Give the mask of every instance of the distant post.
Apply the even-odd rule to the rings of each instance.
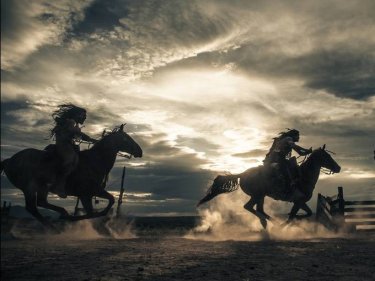
[[[338,199],[339,207],[339,211],[341,215],[344,215],[345,203],[343,193],[343,187],[339,186],[338,189]]]
[[[119,196],[117,210],[116,215],[118,218],[121,214],[121,207],[124,191],[124,180],[126,171],[126,167],[124,166],[123,168],[121,182],[121,187]]]
[[[345,204],[343,191],[343,187],[339,186],[338,189],[338,197],[337,195],[338,203],[338,215],[336,218],[336,222],[339,228],[341,228],[345,226],[345,216],[344,218],[345,212]]]

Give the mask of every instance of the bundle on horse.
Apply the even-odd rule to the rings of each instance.
[[[307,159],[299,166],[300,182],[297,189],[289,194],[285,195],[279,190],[285,188],[278,183],[274,176],[275,172],[272,166],[260,166],[249,169],[240,174],[226,175],[220,175],[216,177],[212,185],[209,189],[205,197],[199,201],[198,206],[212,199],[222,193],[226,193],[231,192],[241,187],[242,191],[252,197],[243,207],[258,217],[264,228],[267,226],[267,220],[271,220],[271,217],[265,213],[263,208],[265,195],[277,200],[294,202],[294,204],[289,215],[288,222],[293,219],[311,216],[312,212],[306,203],[311,199],[315,186],[319,177],[320,171],[323,168],[329,169],[331,173],[336,173],[340,172],[341,168],[326,150],[324,146],[313,151]],[[300,216],[296,215],[299,209],[303,209],[307,214]],[[253,208],[256,204],[256,209]]]
[[[4,171],[10,182],[24,193],[26,209],[37,219],[45,225],[49,224],[45,219],[38,211],[37,207],[47,208],[60,213],[62,218],[74,220],[83,219],[106,215],[109,211],[114,203],[114,197],[105,190],[105,180],[108,174],[113,167],[118,153],[123,152],[135,157],[142,157],[142,149],[124,130],[124,123],[120,126],[115,128],[109,133],[103,134],[102,138],[89,149],[85,150],[79,152],[79,162],[77,167],[69,176],[66,183],[66,190],[68,195],[79,197],[86,212],[86,215],[74,217],[69,215],[64,208],[48,203],[47,199],[48,193],[54,191],[49,189],[56,179],[56,171],[59,167],[59,162],[46,150],[39,150],[30,148],[20,151],[11,157],[1,162],[1,171]],[[92,202],[93,196],[108,199],[108,205],[102,212],[94,213]]]

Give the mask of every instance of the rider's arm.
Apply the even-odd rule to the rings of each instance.
[[[304,156],[310,154],[312,152],[312,148],[308,149],[303,148],[297,145],[293,142],[291,145],[291,146],[299,155]]]
[[[70,131],[74,133],[75,136],[79,137],[84,141],[90,142],[94,143],[98,141],[94,139],[82,132],[81,131],[81,130],[74,120],[68,118],[66,123]]]
[[[89,136],[81,132],[80,133],[81,139],[84,141],[90,142],[94,143],[98,141],[97,140],[92,138]]]

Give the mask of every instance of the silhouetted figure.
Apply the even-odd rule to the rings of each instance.
[[[81,132],[79,125],[84,123],[86,119],[86,110],[72,104],[63,104],[58,106],[58,109],[52,115],[55,122],[55,126],[51,131],[51,138],[54,137],[56,142],[56,152],[60,162],[60,170],[57,172],[55,185],[51,188],[56,194],[63,198],[67,197],[65,186],[66,180],[69,174],[77,167],[78,161],[79,146],[75,145],[75,141],[80,139],[84,141],[95,143],[96,140]]]
[[[299,178],[298,172],[296,172],[297,168],[297,163],[295,157],[291,157],[292,149],[296,151],[299,155],[304,156],[309,154],[312,152],[312,148],[308,149],[303,148],[294,143],[299,141],[299,131],[295,129],[289,129],[288,131],[279,133],[280,136],[275,138],[272,145],[263,162],[264,162],[265,166],[271,165],[279,169],[284,179],[285,192],[288,193],[292,192],[297,186]]]
[[[114,203],[114,196],[105,190],[106,187],[105,182],[107,177],[114,165],[118,152],[124,152],[136,157],[142,157],[143,153],[141,148],[124,130],[124,124],[115,128],[110,132],[105,132],[102,136],[90,149],[79,151],[79,161],[75,170],[67,176],[66,194],[79,197],[86,214],[82,216],[77,216],[71,217],[63,207],[53,205],[48,202],[48,192],[55,192],[49,188],[49,184],[55,181],[55,172],[57,168],[56,159],[52,157],[47,157],[48,151],[29,148],[18,152],[11,157],[2,161],[0,172],[4,171],[10,182],[16,187],[22,190],[25,198],[26,209],[37,219],[45,225],[51,225],[39,212],[37,207],[43,207],[60,213],[61,217],[67,219],[76,220],[104,216],[108,213]],[[101,198],[108,199],[108,205],[104,210],[95,213],[92,204],[92,198],[95,196]]]
[[[341,168],[326,150],[324,146],[313,151],[304,162],[300,165],[301,183],[295,191],[287,197],[278,190],[278,187],[272,177],[273,169],[268,166],[260,166],[249,169],[239,174],[220,175],[215,178],[213,183],[207,192],[206,196],[199,201],[198,206],[212,199],[220,194],[231,192],[239,188],[252,198],[244,205],[244,208],[258,217],[264,228],[267,226],[267,221],[272,219],[264,210],[264,197],[268,196],[276,200],[280,200],[293,202],[294,204],[289,215],[288,222],[295,218],[303,218],[311,216],[312,212],[306,202],[310,200],[313,194],[314,189],[319,177],[319,172],[322,167],[328,169],[333,173],[339,173]],[[305,210],[306,215],[296,215],[299,209]]]

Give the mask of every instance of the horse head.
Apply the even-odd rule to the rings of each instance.
[[[330,153],[325,149],[326,147],[325,143],[322,147],[315,150],[313,152],[311,156],[315,155],[314,156],[319,162],[321,166],[329,170],[330,170],[331,173],[339,173],[341,169],[341,168],[338,164],[332,157]]]
[[[116,149],[116,150],[127,153],[137,158],[138,158],[142,157],[143,153],[141,148],[136,141],[132,138],[124,131],[124,126],[127,124],[121,124],[121,125],[113,130],[109,133],[103,133],[106,134],[102,139],[106,139],[110,140],[110,145]]]

